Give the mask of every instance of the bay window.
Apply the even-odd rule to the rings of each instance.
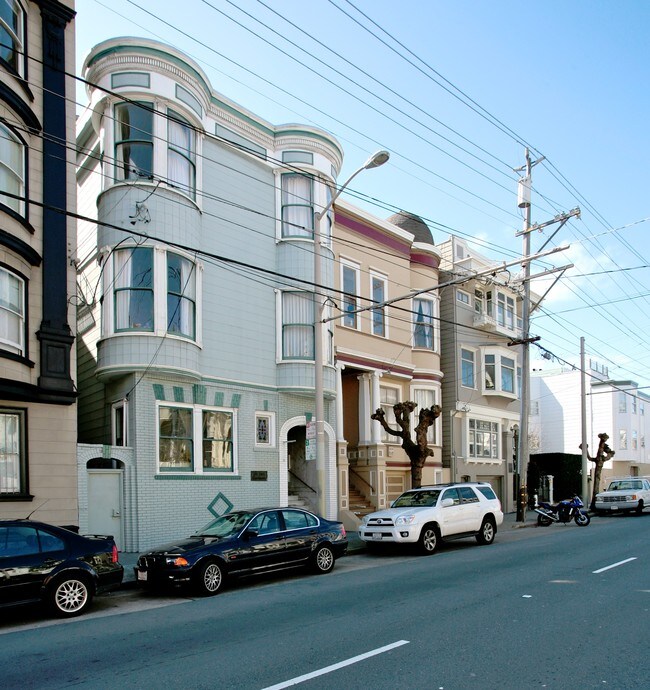
[[[195,133],[189,122],[173,111],[168,110],[168,142],[167,165],[167,177],[170,184],[178,187],[191,197],[195,199],[196,189],[195,148]]]
[[[422,348],[431,350],[435,349],[434,340],[434,304],[433,300],[422,298],[417,298],[413,300],[414,323],[413,348]]]
[[[115,106],[115,149],[116,177],[118,181],[126,180],[153,179],[154,162],[153,119],[153,106],[149,103],[120,103]]]
[[[19,355],[25,355],[25,283],[22,278],[5,268],[0,267],[0,348]]]
[[[283,292],[282,297],[282,359],[297,359],[314,360],[314,298],[312,293],[300,292]]]
[[[516,365],[516,360],[511,356],[507,356],[504,349],[491,347],[484,350],[483,355],[483,361],[484,383],[483,389],[484,393],[493,394],[505,394],[509,397],[513,397],[519,394],[519,387],[520,369]]]
[[[380,386],[380,406],[384,413],[387,424],[392,428],[397,428],[395,415],[393,407],[398,403],[399,389],[385,386]],[[381,441],[385,443],[389,442],[398,443],[398,438],[387,433],[382,426],[381,431]]]
[[[313,239],[314,224],[313,183],[312,178],[299,174],[282,174],[281,179],[281,198],[282,238],[289,238],[301,237]]]
[[[184,336],[195,339],[195,282],[193,278],[194,263],[181,256],[168,251],[167,256],[167,314],[168,322],[167,329],[169,333]]]
[[[24,76],[24,32],[25,18],[24,11],[17,0],[0,0],[0,58],[20,75]]]
[[[4,205],[8,207],[21,216],[25,216],[25,200],[3,195],[2,191],[21,197],[25,197],[25,187],[26,171],[25,167],[26,155],[26,148],[22,140],[5,125],[0,122],[0,199]]]
[[[172,335],[197,341],[197,304],[198,284],[197,265],[189,259],[175,252],[165,251],[148,246],[117,249],[113,254],[112,276],[107,271],[106,280],[113,290],[113,332],[136,331]],[[111,331],[107,329],[106,334],[110,335]]]
[[[433,389],[421,388],[417,388],[412,391],[413,396],[413,400],[418,405],[413,414],[412,425],[413,430],[419,421],[419,413],[421,409],[433,407],[437,401],[436,391]],[[439,417],[429,428],[427,432],[427,439],[430,444],[436,444],[438,436],[437,430]]]
[[[114,255],[115,277],[115,331],[130,330],[154,331],[153,249],[149,247],[117,250]]]

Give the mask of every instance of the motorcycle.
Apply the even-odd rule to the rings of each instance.
[[[577,526],[586,526],[590,524],[590,518],[586,511],[582,510],[585,506],[577,495],[572,498],[560,501],[558,504],[554,505],[544,502],[535,501],[534,511],[538,513],[537,522],[539,526],[548,526],[554,522],[566,524],[574,520]]]

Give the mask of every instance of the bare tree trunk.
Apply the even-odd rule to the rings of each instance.
[[[590,506],[590,510],[595,510],[595,504],[596,496],[599,491],[603,465],[615,455],[615,451],[611,450],[607,443],[609,436],[605,433],[598,434],[599,444],[596,456],[592,457],[587,453],[588,459],[595,463],[594,470],[594,477],[592,491],[592,496]]]

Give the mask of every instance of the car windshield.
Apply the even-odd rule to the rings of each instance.
[[[427,490],[411,491],[403,494],[393,503],[393,507],[399,508],[406,507],[430,507],[435,506],[441,491],[437,489],[433,490]]]
[[[237,512],[229,513],[210,522],[197,532],[194,536],[226,537],[239,533],[242,529],[256,513],[252,512],[243,511]]]
[[[609,491],[622,490],[639,490],[643,487],[640,481],[629,480],[627,481],[615,481],[611,483],[608,488]]]

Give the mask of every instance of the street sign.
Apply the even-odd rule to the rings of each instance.
[[[306,413],[306,436],[305,457],[306,461],[315,461],[317,457],[316,450],[316,440],[317,436],[316,431],[316,422],[314,421],[311,413]]]

